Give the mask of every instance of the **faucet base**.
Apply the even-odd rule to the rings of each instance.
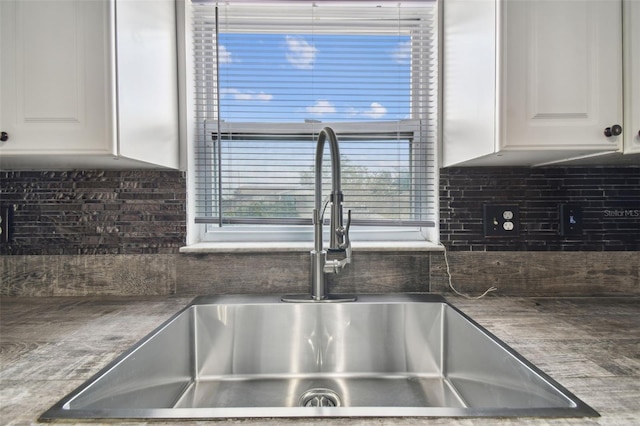
[[[328,295],[322,299],[314,299],[311,295],[307,294],[296,294],[292,295],[286,295],[281,298],[281,302],[292,303],[338,303],[353,302],[357,301],[357,297],[354,295],[332,294]]]

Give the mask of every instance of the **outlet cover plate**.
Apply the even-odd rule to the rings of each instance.
[[[485,204],[483,213],[484,233],[484,237],[514,237],[519,235],[519,207],[516,205],[503,205]]]

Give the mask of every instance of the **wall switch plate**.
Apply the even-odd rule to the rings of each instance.
[[[582,235],[582,209],[580,205],[561,204],[559,207],[559,217],[560,221],[559,226],[559,234],[562,236],[571,236]]]
[[[13,213],[14,209],[13,205],[2,205],[0,208],[0,243],[4,243],[3,244],[11,242],[12,233],[12,229]]]
[[[519,235],[519,208],[515,205],[495,205],[485,204],[484,207],[483,217],[484,225],[484,233],[485,237],[511,237]]]

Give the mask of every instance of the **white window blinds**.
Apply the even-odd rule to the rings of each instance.
[[[239,224],[310,224],[313,201],[313,174],[315,147],[318,131],[327,126],[334,128],[340,143],[345,209],[352,209],[353,224],[435,226],[437,219],[436,111],[437,99],[436,2],[337,2],[327,1],[263,2],[227,1],[193,4],[193,33],[197,130],[196,152],[196,222],[222,225]],[[330,189],[328,168],[322,188]]]

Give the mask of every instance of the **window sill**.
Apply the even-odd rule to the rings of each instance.
[[[314,243],[308,242],[252,242],[248,243],[212,242],[203,242],[179,248],[181,253],[257,253],[272,252],[306,252],[311,251]],[[443,246],[427,241],[392,241],[366,242],[352,242],[352,250],[355,252],[359,251],[364,252],[378,252],[429,251],[444,251]]]

